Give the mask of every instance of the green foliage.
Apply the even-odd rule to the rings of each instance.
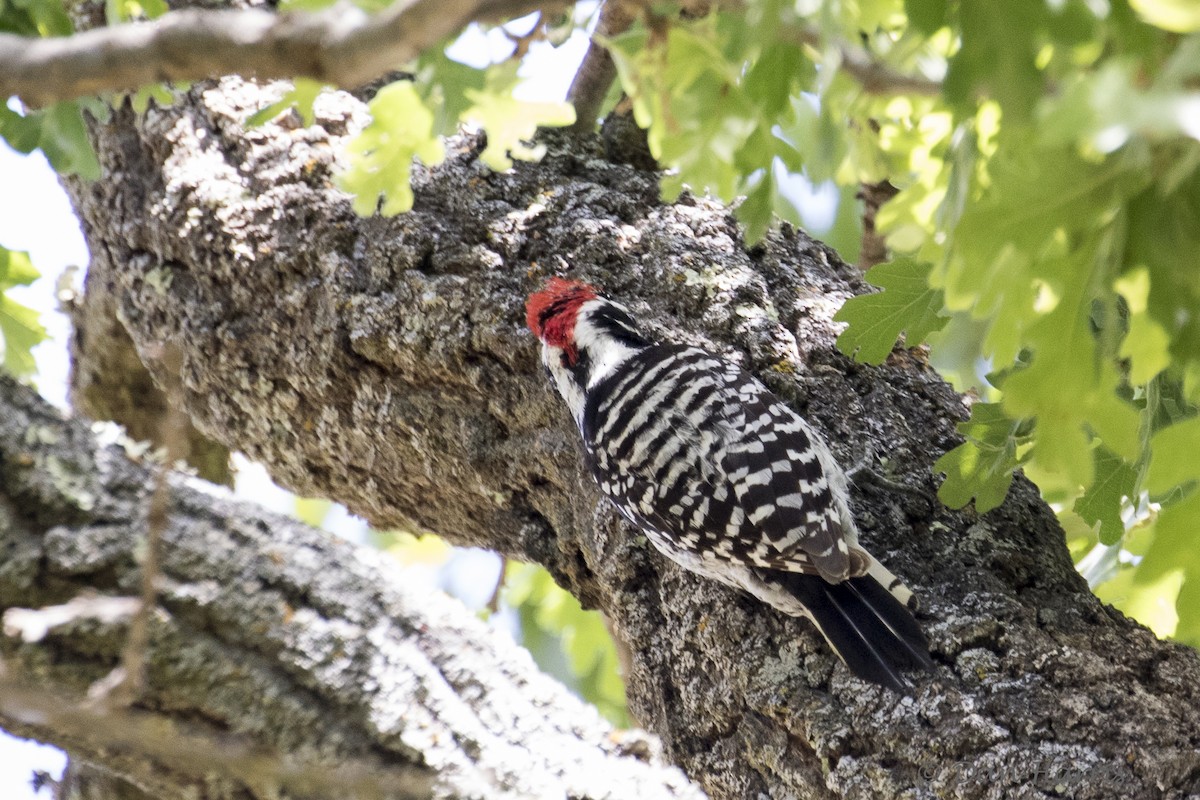
[[[0,31],[33,37],[63,36],[72,32],[72,26],[60,0],[0,0]]]
[[[369,105],[372,121],[348,147],[353,160],[352,165],[341,178],[340,186],[355,195],[354,206],[356,213],[366,216],[374,213],[380,198],[384,198],[380,210],[385,215],[391,216],[409,210],[413,201],[410,178],[413,159],[418,158],[427,165],[440,163],[444,155],[442,140],[433,132],[434,116],[410,81],[401,81],[390,84],[379,91]]]
[[[861,361],[881,362],[902,334],[907,347],[928,341],[931,357],[958,385],[983,395],[961,430],[967,440],[938,461],[944,503],[987,510],[1003,501],[1018,466],[1037,481],[1046,498],[1061,505],[1066,527],[1090,532],[1073,540],[1077,555],[1104,554],[1104,576],[1122,586],[1105,595],[1150,617],[1162,633],[1200,631],[1200,592],[1200,533],[1197,407],[1200,402],[1200,96],[1200,5],[1188,0],[1019,0],[1009,3],[891,0],[791,4],[761,0],[697,20],[657,19],[609,42],[623,83],[655,156],[673,172],[663,189],[669,195],[685,185],[734,201],[751,241],[763,235],[774,215],[794,218],[774,186],[779,168],[839,183],[844,198],[860,183],[888,179],[901,190],[876,216],[894,257],[866,276],[884,291],[850,300],[836,318],[849,324],[838,345]]]
[[[948,319],[940,314],[943,304],[942,292],[930,288],[927,280],[931,265],[903,257],[874,267],[865,276],[868,281],[884,291],[848,299],[835,316],[835,321],[848,323],[848,327],[837,339],[837,346],[859,361],[876,364],[881,363],[893,349],[898,337],[903,334],[913,341],[924,341],[928,335],[944,326]]]
[[[1182,33],[1200,32],[1200,6],[1191,0],[1130,0],[1130,4],[1150,23],[1166,30]]]
[[[332,501],[322,498],[308,498],[296,496],[294,500],[294,506],[293,515],[299,520],[305,524],[318,529],[323,526],[333,508]]]
[[[608,41],[624,88],[633,101],[635,118],[647,131],[648,145],[656,159],[676,169],[663,180],[663,193],[675,197],[685,185],[706,188],[724,198],[746,197],[736,210],[751,241],[761,238],[774,214],[799,225],[799,211],[791,200],[779,192],[775,174],[776,161],[796,169],[803,161],[793,142],[799,128],[814,128],[812,109],[798,94],[816,70],[795,45],[775,38],[772,17],[791,13],[786,6],[766,3],[762,9],[751,7],[745,19],[713,15],[689,25],[673,25],[655,40],[645,29],[637,29]]]
[[[624,686],[619,675],[616,651],[599,612],[583,610],[574,596],[557,586],[547,571],[530,564],[509,565],[505,583],[505,602],[519,612],[523,643],[530,651],[541,668],[576,689],[582,697],[595,705],[608,720],[618,727],[628,727],[630,723],[625,704]]]
[[[154,19],[167,12],[169,8],[165,0],[106,0],[105,5],[106,22],[111,25],[142,19]]]
[[[292,89],[288,90],[280,100],[261,109],[250,116],[246,121],[247,127],[257,127],[278,116],[285,111],[295,107],[305,125],[313,125],[315,118],[313,107],[317,98],[325,88],[325,84],[311,79],[303,78],[295,78]]]
[[[1087,489],[1075,502],[1074,511],[1090,525],[1099,525],[1099,541],[1106,545],[1113,545],[1120,542],[1125,533],[1125,527],[1121,517],[1122,505],[1125,498],[1136,496],[1137,472],[1130,464],[1101,445],[1093,450],[1095,479]]]
[[[45,108],[22,114],[0,105],[0,134],[15,151],[27,153],[39,148],[55,170],[64,175],[76,174],[92,181],[100,177],[100,166],[86,133],[86,127],[82,117],[80,102],[66,101]]]
[[[61,102],[46,108],[18,113],[5,104],[6,98],[0,98],[0,136],[15,150],[26,154],[40,148],[56,171],[64,175],[75,175],[94,180],[100,176],[100,166],[86,134],[86,128],[80,109],[86,104],[78,101]],[[32,37],[66,36],[73,31],[61,0],[0,0],[0,32]]]
[[[510,61],[485,71],[473,69],[449,59],[439,47],[417,61],[412,77],[390,84],[379,91],[369,105],[372,121],[349,146],[353,164],[341,178],[340,186],[355,195],[354,208],[362,216],[373,213],[380,198],[384,198],[380,211],[387,216],[410,210],[413,200],[410,182],[412,159],[418,158],[427,165],[439,163],[444,155],[442,136],[455,130],[460,122],[471,123],[487,131],[487,145],[479,158],[496,171],[511,168],[513,159],[536,160],[542,156],[542,148],[526,144],[539,126],[569,125],[574,119],[572,107],[564,103],[526,103],[515,98],[518,62]]]
[[[417,60],[414,71],[414,84],[417,91],[434,113],[434,130],[437,135],[445,136],[453,134],[457,131],[459,123],[471,103],[470,94],[484,90],[487,79],[487,72],[455,61],[446,55],[444,47],[435,47],[424,53]]]
[[[950,508],[962,508],[974,498],[977,510],[982,513],[997,507],[1002,503],[1013,480],[1013,471],[1021,463],[1020,452],[1027,449],[1030,425],[1015,423],[1006,417],[997,403],[977,403],[972,406],[971,420],[959,425],[958,430],[966,438],[966,442],[942,456],[934,465],[933,471],[946,474],[946,478],[939,490],[939,497]]]
[[[517,81],[517,62],[511,61],[488,70],[486,85],[482,89],[466,88],[463,94],[472,104],[461,112],[461,119],[487,131],[487,144],[480,156],[481,160],[494,170],[503,171],[512,167],[512,159],[539,160],[544,152],[543,147],[526,145],[540,126],[554,127],[568,125],[574,122],[574,109],[566,103],[535,103],[518,101],[513,94]]]
[[[31,349],[46,338],[46,332],[39,321],[39,316],[36,311],[20,304],[7,295],[8,288],[30,284],[40,276],[26,253],[0,248],[0,344],[3,348],[3,369],[19,377],[25,377],[33,374],[35,367]]]

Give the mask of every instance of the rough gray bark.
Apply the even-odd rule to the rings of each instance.
[[[240,122],[276,94],[233,79],[193,88],[176,106],[136,119],[127,111],[95,129],[106,180],[70,185],[94,254],[87,292],[116,298],[122,320],[144,356],[166,340],[182,348],[188,411],[203,432],[266,463],[277,480],[301,493],[331,496],[380,526],[406,525],[543,564],[587,604],[603,609],[632,654],[630,708],[643,725],[662,736],[669,756],[716,797],[1178,798],[1200,793],[1200,659],[1194,651],[1164,642],[1096,601],[1073,570],[1053,515],[1028,482],[1019,479],[1004,507],[983,516],[940,508],[930,466],[956,439],[963,403],[915,353],[898,353],[879,369],[854,365],[835,351],[832,314],[846,296],[864,289],[855,272],[825,247],[788,228],[747,250],[727,209],[689,197],[660,204],[655,175],[604,162],[584,143],[554,142],[545,161],[498,176],[475,160],[480,142],[468,137],[452,142],[445,165],[415,174],[415,210],[395,219],[357,219],[331,181],[340,144],[361,119],[362,107],[344,94],[325,101],[316,128],[286,123],[245,132]],[[548,275],[563,272],[590,279],[631,306],[651,326],[739,358],[827,435],[845,465],[863,461],[915,491],[902,494],[866,485],[853,503],[867,546],[917,591],[938,667],[907,699],[850,678],[807,624],[679,571],[613,517],[584,475],[572,425],[540,374],[533,342],[521,325],[522,299]]]
[[[0,376],[0,608],[8,609],[0,644],[0,727],[58,745],[91,767],[67,782],[79,796],[113,798],[113,785],[154,798],[248,798],[287,797],[357,798],[486,797],[699,797],[678,770],[661,765],[657,743],[637,732],[616,736],[598,714],[536,669],[528,654],[444,595],[423,595],[405,585],[404,573],[377,551],[354,546],[180,478],[173,480],[169,523],[164,533],[159,609],[152,619],[146,692],[130,711],[84,702],[83,694],[118,665],[129,620],[84,609],[117,606],[87,594],[136,596],[151,472],[116,445],[99,445],[83,421],[65,421],[30,390]],[[51,621],[48,612],[14,612],[13,607],[56,607],[71,600],[75,611]]]
[[[86,303],[72,301],[65,309],[70,315],[73,331],[70,347],[72,364],[71,387],[71,406],[91,419],[116,421],[124,427],[131,438],[161,444],[160,438],[168,410],[167,397],[157,386],[141,361],[124,327],[117,318],[113,298],[96,295]],[[194,468],[199,476],[215,483],[231,486],[232,480],[228,448],[210,440],[189,424],[186,433],[186,453],[183,459]]]

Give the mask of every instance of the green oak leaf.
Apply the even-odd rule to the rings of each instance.
[[[31,352],[33,347],[46,338],[46,331],[39,321],[39,314],[34,310],[17,303],[7,296],[0,296],[0,337],[3,341],[3,365],[6,370],[17,376],[24,377],[34,373],[36,366]]]
[[[1163,494],[1177,485],[1200,479],[1200,417],[1193,417],[1158,430],[1151,439],[1151,458],[1146,487],[1153,495]]]
[[[311,126],[315,121],[314,104],[317,98],[327,86],[322,82],[306,78],[296,78],[293,82],[293,88],[287,91],[279,101],[268,105],[251,115],[246,121],[246,127],[259,127],[294,106],[306,125]]]
[[[568,103],[526,102],[518,99],[512,94],[517,82],[517,62],[495,66],[489,73],[484,89],[466,89],[464,93],[471,105],[462,112],[462,119],[482,127],[487,132],[487,145],[479,158],[493,170],[502,171],[512,168],[513,158],[524,160],[539,160],[544,148],[528,144],[540,126],[565,126],[574,122],[574,108]]]
[[[934,473],[944,473],[946,478],[938,492],[942,503],[951,508],[962,508],[974,498],[977,511],[983,513],[999,506],[1005,498],[1013,480],[1013,473],[1020,463],[1016,450],[1028,437],[1028,425],[1009,419],[997,403],[974,403],[970,420],[956,427],[968,440],[942,456],[933,466]]]
[[[835,316],[833,320],[848,323],[848,328],[836,339],[839,349],[861,362],[877,364],[882,362],[892,350],[901,334],[905,334],[906,346],[912,347],[919,344],[932,332],[941,328],[950,319],[940,314],[943,307],[942,291],[929,288],[928,281],[931,264],[902,257],[873,268],[865,275],[867,281],[881,288],[881,292],[849,298]]]
[[[433,129],[434,117],[409,81],[398,81],[382,88],[368,105],[373,120],[346,148],[353,158],[351,166],[339,179],[339,186],[355,195],[353,205],[355,212],[365,217],[375,212],[380,197],[385,198],[381,211],[386,216],[392,216],[412,209],[413,197],[410,181],[413,158],[418,158],[426,165],[439,164],[444,156],[444,145]]]
[[[101,168],[88,136],[78,101],[66,101],[55,104],[43,112],[40,136],[38,144],[55,170],[62,175],[76,174],[88,180],[98,180],[101,174]]]
[[[1075,501],[1074,511],[1092,526],[1099,522],[1100,542],[1110,545],[1120,541],[1125,532],[1124,524],[1121,517],[1122,499],[1132,497],[1137,479],[1137,473],[1133,466],[1103,446],[1094,448],[1094,480],[1084,493]]]

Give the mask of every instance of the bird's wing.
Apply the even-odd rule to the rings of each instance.
[[[778,569],[794,571],[788,564],[796,556],[829,578],[842,578],[857,572],[857,559],[851,558],[851,550],[826,469],[837,465],[826,464],[818,454],[823,445],[802,419],[759,381],[733,364],[727,364],[724,373],[726,389],[718,416],[725,440],[718,463],[725,480],[731,484],[738,504],[748,512],[750,522],[762,533],[758,557]]]
[[[851,558],[827,481],[804,423],[756,379],[728,363],[702,353],[703,358],[682,359],[672,373],[663,376],[661,386],[698,386],[713,382],[704,402],[694,409],[667,402],[657,406],[654,430],[667,433],[683,445],[668,459],[656,459],[665,444],[649,442],[640,447],[592,436],[586,442],[594,473],[601,488],[626,515],[674,547],[705,558],[786,571],[822,575],[834,581],[846,576]],[[606,421],[602,405],[593,429],[602,430]],[[657,388],[651,388],[645,400],[654,401]]]

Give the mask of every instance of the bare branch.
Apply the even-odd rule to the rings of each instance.
[[[599,111],[609,87],[616,76],[616,68],[611,55],[603,44],[593,38],[568,91],[568,101],[575,106],[576,118],[573,128],[579,131],[590,132],[594,128]],[[626,31],[647,6],[644,0],[608,0],[601,9],[595,34],[604,37],[611,37]]]
[[[37,643],[44,639],[51,630],[73,621],[84,620],[93,620],[106,624],[111,624],[131,619],[138,609],[138,599],[129,597],[115,597],[92,594],[82,594],[65,603],[34,609],[16,607],[7,609],[2,615],[2,626],[4,634],[27,643]]]
[[[541,9],[562,8],[562,0],[401,0],[381,13],[370,17],[352,3],[342,2],[322,12],[277,14],[257,9],[225,11],[191,9],[171,12],[151,22],[125,24],[83,32],[68,37],[36,39],[0,33],[0,97],[17,95],[33,106],[109,91],[128,90],[153,82],[197,80],[231,74],[267,79],[304,76],[351,89],[401,65],[429,47],[473,22],[503,20]]]
[[[876,59],[864,50],[845,42],[834,43],[841,57],[841,69],[858,81],[865,91],[872,94],[911,94],[927,96],[936,96],[942,92],[942,84],[938,81],[921,76],[902,73]],[[798,42],[822,50],[830,44],[819,29],[809,26],[798,29],[796,38]]]

